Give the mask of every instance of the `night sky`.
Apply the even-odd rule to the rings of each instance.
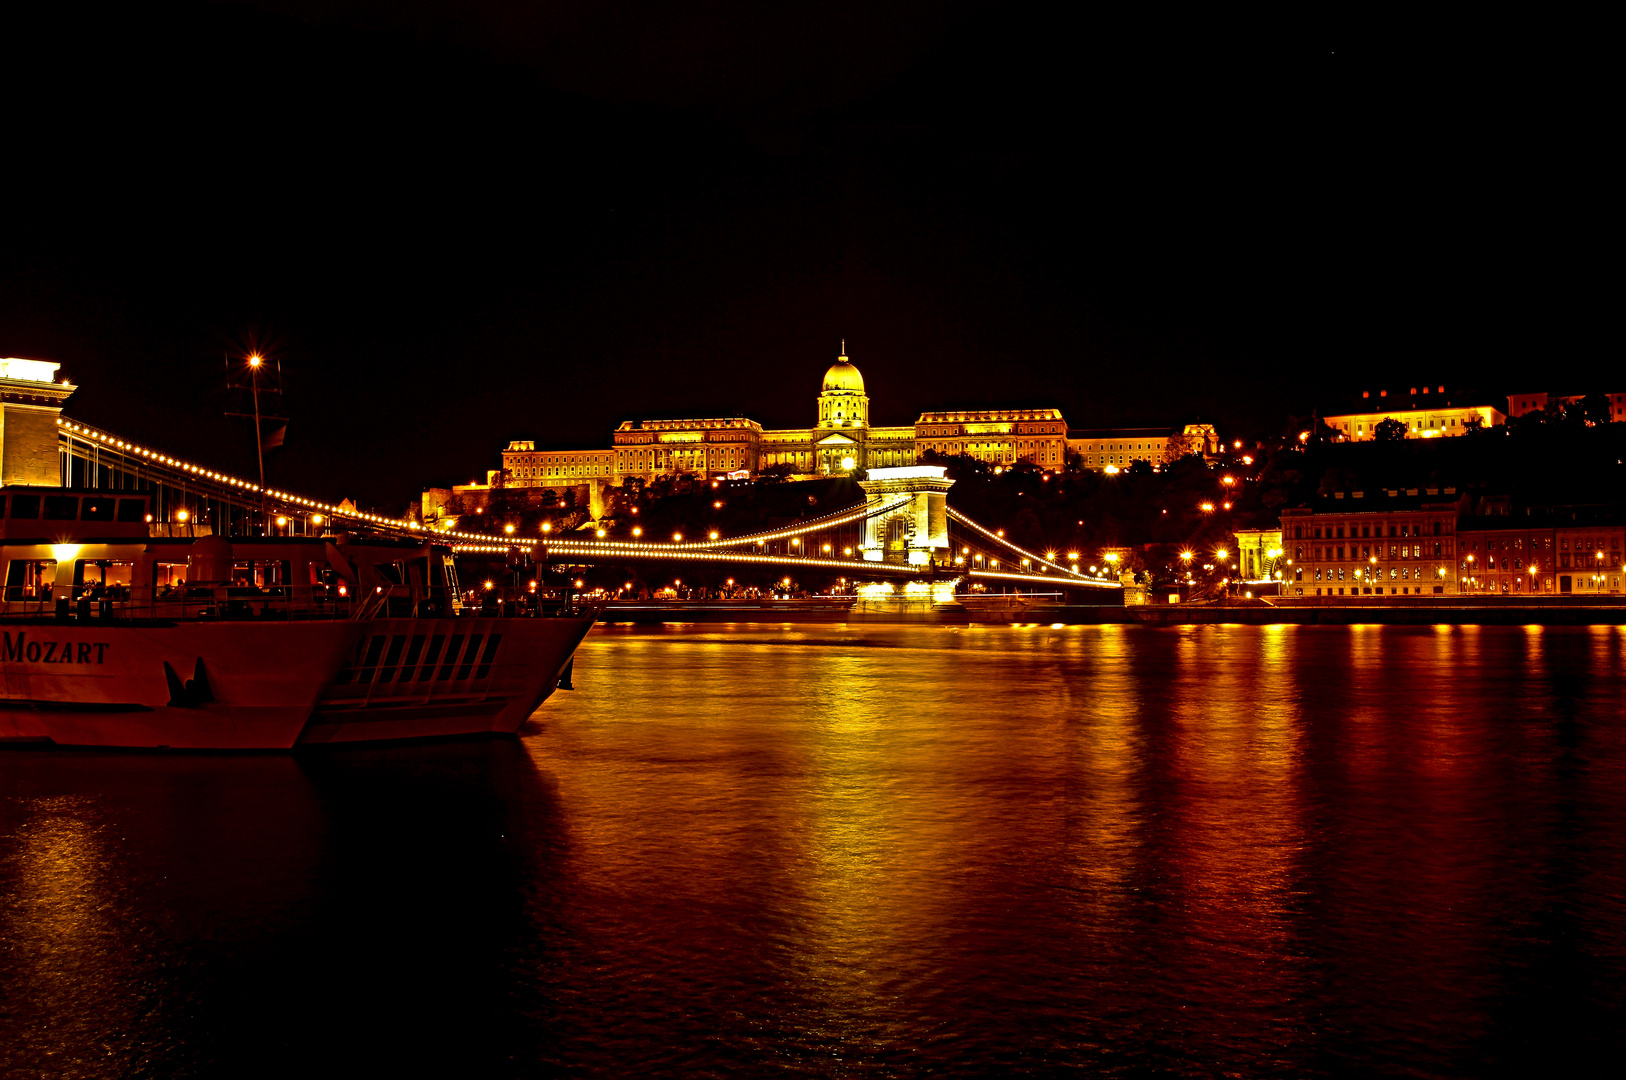
[[[1073,426],[1214,421],[1238,436],[1277,434],[1288,417],[1364,389],[1432,382],[1479,387],[1489,399],[1516,389],[1616,390],[1619,344],[1596,328],[1617,288],[1601,199],[1613,88],[1591,55],[1519,35],[1284,22],[1184,24],[1165,12],[1135,24],[1023,5],[825,3],[795,11],[783,5],[320,3],[310,1],[83,9],[5,18],[4,231],[0,238],[0,355],[54,359],[82,388],[68,412],[132,438],[250,474],[253,443],[246,427],[223,418],[222,355],[261,348],[284,365],[291,428],[270,467],[274,484],[397,511],[422,488],[481,477],[510,438],[599,446],[622,418],[746,414],[772,427],[812,425],[819,377],[845,337],[881,423],[909,423],[921,409],[981,405],[1061,406]]]

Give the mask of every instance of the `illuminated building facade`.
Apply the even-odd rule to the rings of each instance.
[[[912,433],[920,454],[932,451],[944,455],[966,455],[997,465],[1010,465],[1025,459],[1048,469],[1061,469],[1065,465],[1068,446],[1067,425],[1058,409],[1017,409],[926,412],[920,416]]]
[[[1241,579],[1245,582],[1275,581],[1288,575],[1282,543],[1283,529],[1236,530],[1234,534],[1237,544],[1237,570]]]
[[[1622,591],[1621,551],[1626,538],[1626,529],[1618,525],[1573,525],[1554,529],[1555,557],[1551,560],[1558,593],[1618,593]]]
[[[824,374],[816,403],[816,425],[807,429],[766,430],[756,421],[744,417],[624,421],[615,431],[609,448],[539,449],[532,440],[512,441],[502,455],[502,469],[488,477],[488,484],[563,492],[584,487],[598,506],[604,489],[634,478],[646,482],[665,476],[750,478],[769,468],[787,469],[790,476],[808,478],[914,466],[928,453],[969,456],[1003,468],[1025,461],[1046,469],[1062,470],[1072,454],[1089,468],[1125,467],[1136,458],[1160,465],[1191,453],[1217,454],[1219,438],[1211,424],[1180,427],[1069,431],[1063,414],[1055,408],[924,411],[911,426],[878,426],[871,423],[871,406],[862,375],[843,352]]]
[[[1553,395],[1544,392],[1508,395],[1507,417],[1517,417],[1532,413],[1544,411],[1549,405],[1574,404],[1582,401],[1585,395]],[[1614,422],[1626,422],[1626,393],[1612,393],[1604,395],[1609,401],[1610,418]]]
[[[767,469],[780,466],[796,477],[836,476],[866,470],[913,466],[928,449],[947,455],[965,454],[993,464],[1009,466],[1025,459],[1045,468],[1063,468],[1069,447],[1065,420],[1058,409],[959,410],[922,413],[913,425],[881,426],[871,424],[871,406],[861,373],[843,352],[824,374],[816,404],[816,425],[808,429],[764,430],[758,422],[744,417],[625,421],[614,431],[610,448],[538,449],[534,441],[514,441],[503,451],[500,481],[508,486],[561,490],[573,487],[601,488],[635,478],[648,482],[660,476],[752,477]]]
[[[1453,595],[1459,593],[1457,522],[1465,505],[1453,487],[1441,489],[1365,492],[1338,492],[1322,506],[1284,509],[1281,516],[1284,566],[1284,595],[1331,597],[1384,596],[1394,597]]]
[[[1620,595],[1626,592],[1626,524],[1620,524],[1620,508],[1534,508],[1515,513],[1505,496],[1483,498],[1478,513],[1469,513],[1469,500],[1450,488],[1340,493],[1317,500],[1317,506],[1282,510],[1283,595],[1317,597],[1458,595],[1489,599],[1537,596]]]
[[[1211,424],[1191,424],[1178,429],[1162,428],[1073,429],[1066,434],[1066,451],[1077,456],[1084,467],[1095,470],[1122,469],[1138,459],[1159,466],[1192,454],[1210,457],[1217,455],[1220,449],[1218,432]]]
[[[1432,438],[1461,436],[1477,425],[1487,428],[1505,424],[1507,414],[1489,405],[1454,402],[1444,386],[1409,387],[1408,395],[1384,390],[1362,392],[1359,408],[1341,414],[1326,416],[1323,421],[1343,439],[1351,441],[1367,441],[1375,439],[1378,426],[1390,418],[1405,425],[1405,438]]]

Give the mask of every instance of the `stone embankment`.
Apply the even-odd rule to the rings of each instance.
[[[1626,624],[1626,599],[1559,597],[1508,602],[1467,598],[1421,598],[1410,603],[1357,599],[1319,603],[1293,600],[1223,602],[1141,606],[1077,605],[988,597],[952,604],[911,601],[866,602],[845,598],[815,598],[794,600],[617,602],[608,605],[601,620],[608,623],[852,622],[958,624],[962,625],[1103,624],[1170,626],[1203,624],[1396,625],[1601,625]]]

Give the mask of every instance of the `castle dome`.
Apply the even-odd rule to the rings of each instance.
[[[860,373],[844,353],[825,373],[821,389],[823,391],[846,391],[864,393],[864,383]]]

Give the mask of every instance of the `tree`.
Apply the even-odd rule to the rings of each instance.
[[[758,476],[759,481],[765,483],[777,483],[782,482],[792,474],[794,468],[788,463],[776,463],[760,470]]]
[[[986,476],[991,473],[991,467],[988,463],[970,455],[962,454],[947,455],[934,450],[929,450],[921,455],[920,463],[926,465],[946,466],[948,479],[968,479],[973,477]]]
[[[1611,422],[1612,418],[1612,408],[1610,399],[1606,394],[1594,393],[1588,395],[1579,403],[1589,424],[1599,425]]]
[[[1374,427],[1374,435],[1378,442],[1391,442],[1403,440],[1407,434],[1407,425],[1402,422],[1391,417],[1387,417]]]

